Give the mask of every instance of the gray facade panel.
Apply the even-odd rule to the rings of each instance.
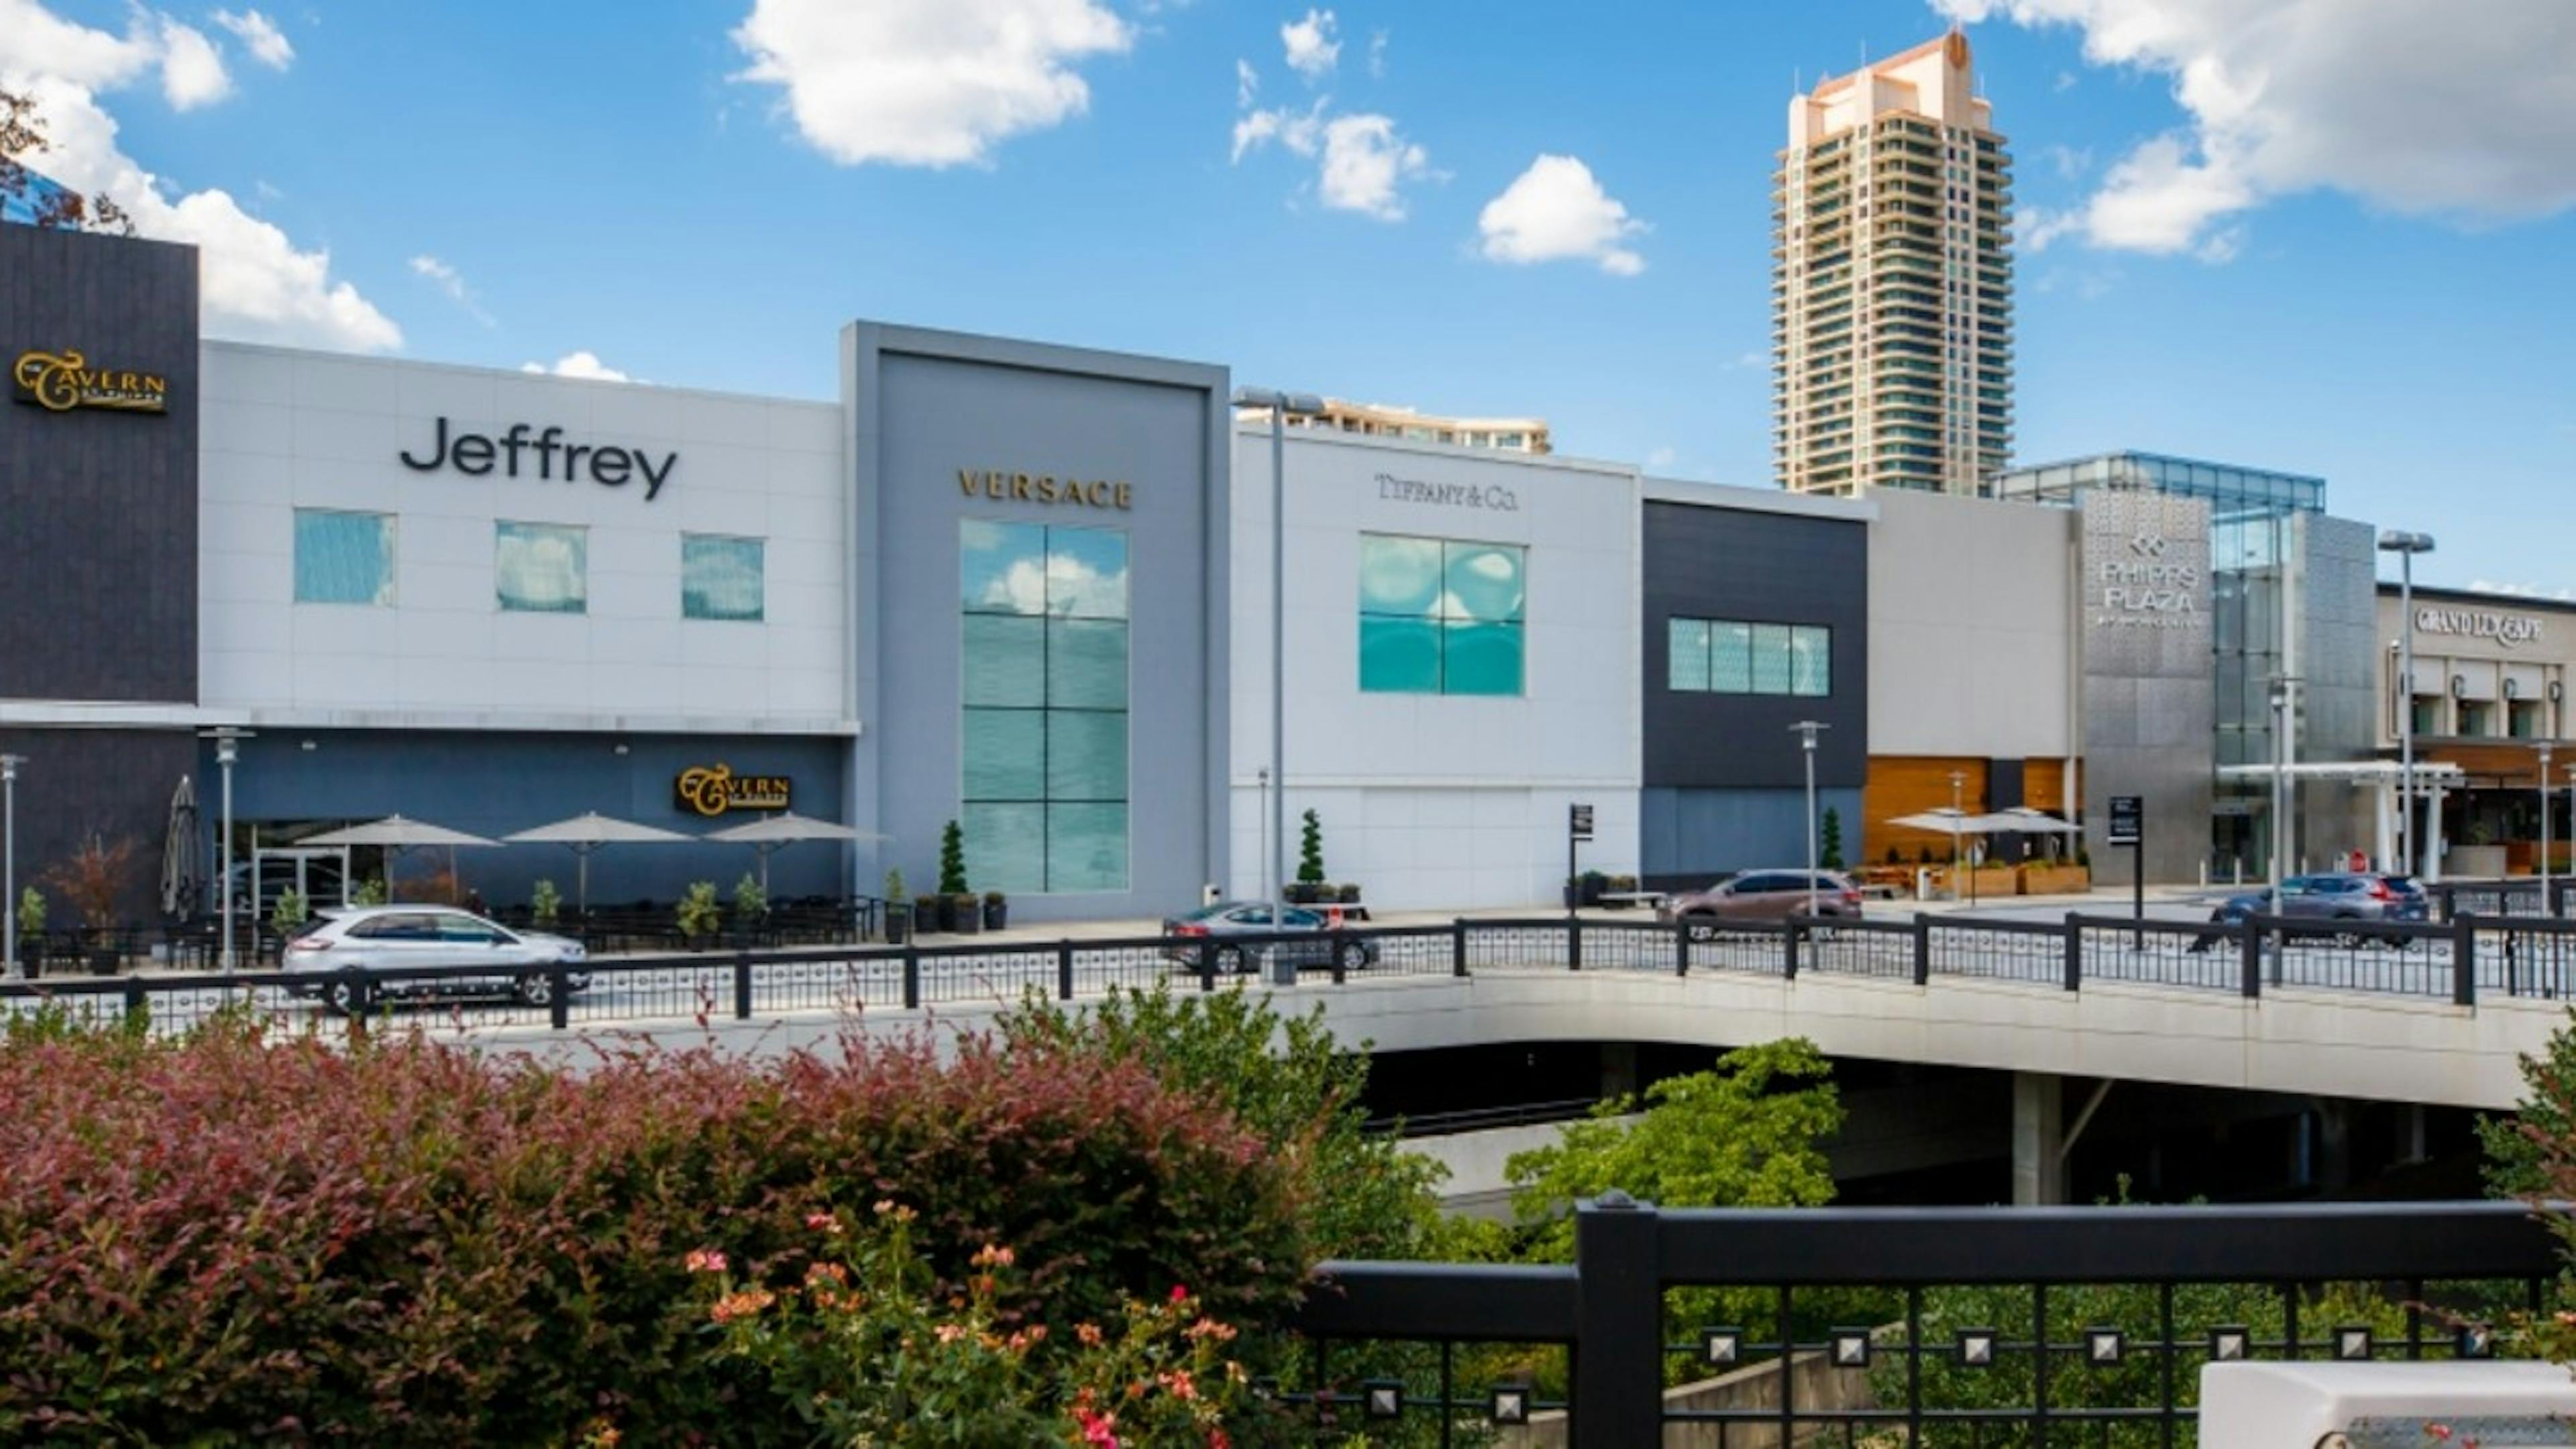
[[[0,752],[24,756],[15,785],[15,856],[17,888],[35,885],[48,897],[50,927],[82,925],[62,890],[43,879],[93,835],[109,845],[130,840],[134,850],[120,897],[119,923],[149,923],[159,919],[156,894],[170,800],[182,776],[193,770],[198,741],[185,730],[61,729],[0,729]],[[200,800],[211,800],[210,791],[200,788]]]
[[[855,706],[863,727],[851,783],[853,809],[890,838],[861,869],[860,890],[875,890],[867,870],[898,866],[916,891],[934,882],[942,827],[962,815],[961,528],[969,520],[1125,529],[1129,545],[1129,889],[1118,892],[1018,896],[1013,916],[1027,920],[1157,914],[1196,904],[1204,884],[1225,879],[1226,517],[1229,457],[1223,368],[857,323],[844,336],[845,389],[852,407],[856,633]],[[1120,481],[1133,487],[1125,510],[993,498],[961,487],[961,469]]]
[[[86,408],[57,412],[22,402],[9,376],[0,380],[0,526],[0,698],[194,703],[197,686],[197,591],[198,273],[194,247],[0,224],[0,369],[12,373],[24,353],[81,354],[89,368],[159,374],[169,384],[165,415]]]
[[[1695,789],[1649,787],[1640,796],[1640,875],[1663,889],[1694,881],[1701,883],[1741,870],[1798,867],[1807,852],[1803,789]],[[1847,861],[1859,838],[1863,793],[1857,788],[1818,789],[1818,812],[1835,811],[1841,821]]]
[[[1648,787],[1803,788],[1804,764],[1792,723],[1813,718],[1831,726],[1819,739],[1817,777],[1820,785],[1859,788],[1867,769],[1868,529],[1865,523],[1649,501],[1642,510],[1643,783]],[[1833,630],[1830,693],[1825,697],[1703,693],[1669,688],[1669,619],[1678,618],[1828,626]]]
[[[2193,881],[2205,863],[2214,779],[2215,690],[2212,677],[2211,589],[2208,505],[2203,500],[2137,492],[2093,490],[2081,496],[2082,536],[2079,589],[2084,670],[2084,797],[2087,843],[2100,882],[2129,883],[2133,851],[2107,846],[2108,802],[2112,795],[2142,795],[2147,816],[2143,868],[2149,881]]]

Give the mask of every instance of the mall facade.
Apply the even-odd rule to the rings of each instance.
[[[837,401],[773,399],[201,340],[193,250],[168,244],[0,226],[0,342],[14,393],[0,418],[0,749],[18,757],[16,861],[23,884],[97,837],[159,860],[183,776],[199,799],[196,845],[211,860],[224,777],[212,732],[240,732],[229,776],[236,857],[325,898],[374,864],[300,842],[338,826],[397,813],[494,838],[590,810],[695,836],[781,809],[849,826],[859,842],[787,846],[768,860],[772,896],[880,894],[887,870],[932,887],[945,825],[960,824],[971,885],[1008,893],[1017,920],[1158,916],[1292,872],[1311,810],[1328,875],[1382,910],[1552,907],[1571,867],[1677,885],[1804,856],[1811,722],[1814,789],[1853,864],[1946,858],[1949,841],[1886,823],[1930,808],[2025,809],[2079,823],[2098,879],[2124,880],[2129,858],[2101,838],[2110,795],[2145,797],[2151,880],[2261,871],[2276,720],[2260,681],[2295,674],[2297,852],[2386,851],[2390,606],[2373,595],[2369,530],[2323,514],[2323,496],[2129,454],[2032,472],[1997,498],[1884,493],[1848,500],[1657,479],[1632,466],[1311,428],[1287,434],[1283,655],[1272,658],[1271,435],[1232,413],[1225,367],[859,322],[841,328]],[[2479,754],[2558,734],[2569,623],[2477,623],[2499,603],[2420,592],[2461,628],[2419,631],[2419,678],[2459,679],[2415,702],[2428,752],[2497,792],[2455,791],[2452,809],[2503,811],[2511,773]],[[604,850],[589,863],[593,903],[657,900],[752,869],[748,847],[704,842]],[[464,881],[496,905],[573,874],[557,846],[460,851]],[[1266,808],[1274,677],[1286,722],[1286,829]],[[1568,848],[1572,807],[1591,806],[1592,839]],[[148,920],[149,869],[129,889]]]

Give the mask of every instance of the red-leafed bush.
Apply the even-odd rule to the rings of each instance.
[[[0,1442],[556,1443],[603,1422],[632,1444],[801,1442],[804,1435],[755,1366],[719,1355],[685,1265],[691,1250],[717,1249],[748,1274],[790,1282],[806,1270],[813,1212],[861,1212],[889,1198],[919,1213],[916,1244],[941,1282],[961,1282],[984,1243],[1012,1244],[1030,1300],[1011,1310],[1059,1322],[1110,1319],[1124,1301],[1188,1284],[1212,1316],[1254,1330],[1292,1300],[1308,1256],[1292,1164],[1224,1115],[1177,1095],[1141,1068],[1097,1055],[970,1046],[944,1065],[926,1046],[843,1043],[840,1053],[756,1066],[707,1054],[630,1054],[572,1075],[405,1039],[357,1048],[221,1028],[175,1044],[102,1036],[0,1044]]]

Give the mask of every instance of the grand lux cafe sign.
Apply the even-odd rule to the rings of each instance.
[[[2543,620],[2537,616],[2430,605],[2418,607],[2414,626],[2421,632],[2497,641],[2508,648],[2540,641],[2543,633]]]
[[[56,353],[30,349],[16,357],[11,373],[19,401],[60,413],[86,408],[159,414],[167,411],[168,380],[162,375],[131,370],[91,367],[85,354],[76,350]]]
[[[721,762],[711,765],[686,768],[675,779],[675,793],[678,806],[703,817],[716,818],[736,810],[785,810],[791,805],[792,783],[790,776],[736,775],[727,764]]]

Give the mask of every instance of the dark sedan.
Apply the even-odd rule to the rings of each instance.
[[[1164,956],[1174,963],[1196,969],[1203,949],[1212,948],[1217,972],[1240,974],[1277,962],[1301,968],[1339,966],[1346,971],[1365,969],[1378,961],[1378,945],[1371,939],[1345,935],[1322,913],[1295,907],[1285,907],[1279,926],[1272,923],[1271,908],[1267,902],[1226,902],[1163,921]]]

